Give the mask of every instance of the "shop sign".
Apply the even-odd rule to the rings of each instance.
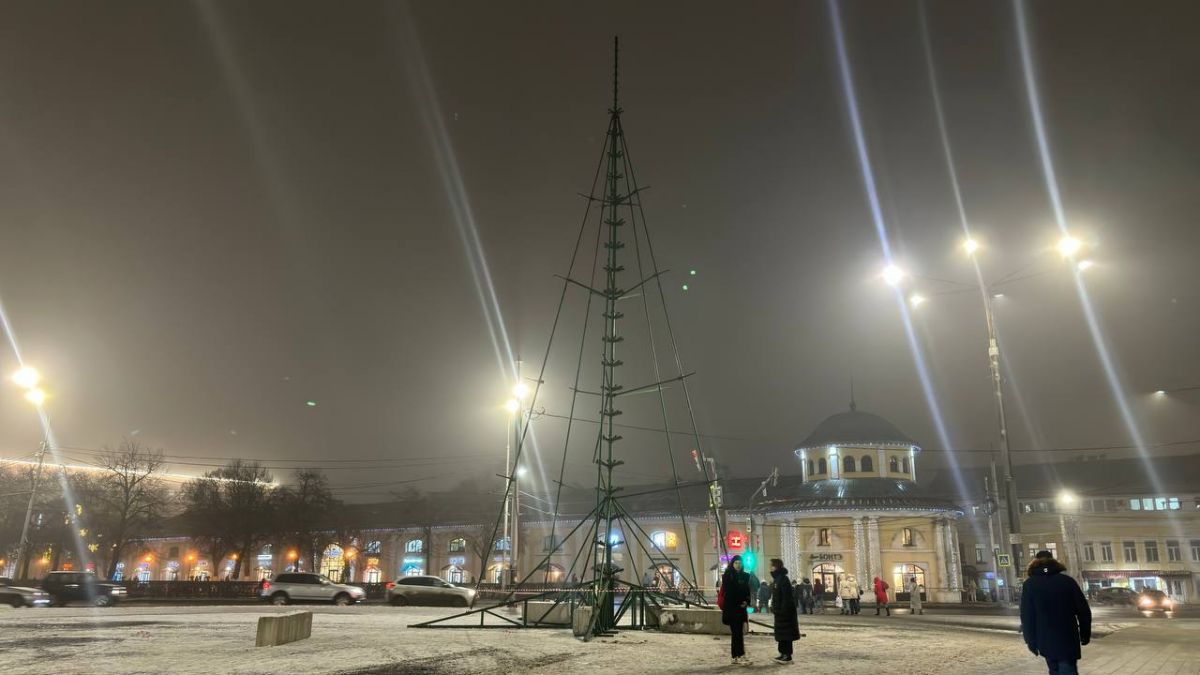
[[[727,533],[726,540],[728,549],[741,550],[745,547],[745,534],[737,530],[731,530]]]
[[[449,559],[449,565],[459,567],[465,567],[465,556],[450,556]]]
[[[828,561],[843,561],[843,554],[839,553],[814,553],[809,556],[809,560]]]

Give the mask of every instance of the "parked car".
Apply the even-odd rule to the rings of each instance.
[[[1092,602],[1103,605],[1127,605],[1131,606],[1136,605],[1138,596],[1137,592],[1129,588],[1123,587],[1109,587],[1097,589],[1092,593]]]
[[[436,576],[419,575],[401,578],[389,586],[387,593],[387,600],[389,604],[400,606],[405,605],[442,605],[468,607],[473,605],[476,595],[474,590],[458,586],[447,582]]]
[[[297,602],[331,602],[338,605],[350,605],[364,600],[366,595],[364,590],[360,587],[333,582],[323,575],[314,573],[283,573],[260,583],[259,594],[261,599],[276,605],[285,605]]]
[[[1145,590],[1137,597],[1137,605],[1140,610],[1147,611],[1159,611],[1166,612],[1174,610],[1174,602],[1165,592],[1157,590]]]
[[[15,608],[24,607],[38,607],[47,606],[51,603],[49,594],[42,590],[34,588],[15,586],[10,578],[0,576],[0,604],[6,604]]]
[[[126,589],[120,585],[100,581],[95,574],[89,572],[55,571],[49,573],[40,585],[49,596],[51,605],[63,606],[70,602],[85,602],[89,604],[102,607],[114,605],[126,596]]]

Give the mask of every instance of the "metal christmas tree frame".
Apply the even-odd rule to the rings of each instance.
[[[574,618],[579,607],[591,607],[584,637],[609,634],[629,615],[624,627],[640,628],[648,626],[648,608],[674,604],[709,606],[701,592],[681,490],[704,488],[712,495],[716,480],[704,458],[687,383],[667,312],[662,277],[666,270],[659,270],[646,224],[638,185],[628,153],[618,101],[619,44],[614,37],[613,99],[604,150],[598,165],[567,272],[542,366],[533,395],[535,404],[570,287],[586,290],[586,307],[551,527],[552,549],[495,604],[413,626],[418,627],[519,627],[564,628],[572,624],[561,620],[564,615]],[[657,392],[667,454],[673,479],[670,487],[618,496],[622,488],[614,482],[613,469],[623,464],[614,449],[623,438],[617,433],[618,399],[633,393]],[[596,466],[596,504],[562,538],[557,536],[563,480],[578,396],[598,396],[600,424],[592,459]],[[674,490],[691,569],[681,570],[650,536],[621,501],[631,498]],[[653,382],[626,389],[617,378],[623,364],[617,350],[624,339],[617,326],[624,316],[616,304],[641,292],[653,372]],[[636,542],[647,559],[665,561],[682,580],[683,591],[674,597],[621,576],[623,570],[614,562],[613,549],[622,544],[621,532]],[[675,464],[663,385],[679,382],[683,391],[692,438],[704,480],[681,482]],[[604,323],[599,392],[579,389],[587,336],[587,324],[596,303]],[[583,542],[564,576],[580,568],[579,580],[564,584],[562,589],[530,594],[521,590],[546,571],[553,556],[581,537]],[[656,291],[675,369],[675,375],[663,378],[647,294]],[[600,205],[590,279],[586,283],[573,276],[595,204]],[[621,233],[627,229],[632,236],[636,282],[622,287],[626,244]],[[513,467],[518,464],[529,432],[530,415],[526,413],[519,428]],[[717,499],[708,499],[720,548],[724,551],[724,529]],[[514,476],[506,476],[505,500],[514,493]],[[524,606],[518,619],[496,610]],[[504,515],[500,510],[490,540],[495,541]],[[598,264],[602,271],[603,287],[595,288]],[[605,177],[601,193],[595,193],[602,169]],[[478,614],[479,625],[461,619]],[[532,611],[527,603],[543,601]],[[482,555],[479,581],[484,576]],[[488,617],[500,620],[489,624]]]

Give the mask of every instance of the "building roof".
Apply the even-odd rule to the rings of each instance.
[[[909,438],[890,422],[875,414],[860,411],[852,404],[849,411],[833,415],[822,421],[796,449],[807,449],[835,445],[869,444],[874,445],[914,446],[919,448],[916,442]]]

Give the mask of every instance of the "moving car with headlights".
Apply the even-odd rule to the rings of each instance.
[[[1140,610],[1147,611],[1155,611],[1168,612],[1174,610],[1174,602],[1165,592],[1157,590],[1145,590],[1137,596],[1137,606]]]
[[[388,604],[399,606],[408,605],[443,605],[465,607],[471,607],[475,600],[475,591],[448,583],[437,576],[420,575],[401,578],[389,586],[387,593]]]
[[[56,571],[49,573],[41,583],[41,587],[49,596],[51,605],[65,606],[68,602],[85,602],[94,606],[105,607],[114,605],[126,596],[126,589],[119,585],[100,581],[95,574],[88,572]]]
[[[349,605],[365,600],[365,591],[360,587],[333,582],[322,574],[310,573],[283,573],[277,575],[272,579],[263,581],[259,588],[259,595],[261,599],[276,605],[284,605],[300,602],[331,602],[337,605]]]
[[[34,588],[15,586],[10,578],[0,576],[0,605],[8,605],[15,608],[26,607],[44,607],[50,604],[49,594],[42,590]]]

